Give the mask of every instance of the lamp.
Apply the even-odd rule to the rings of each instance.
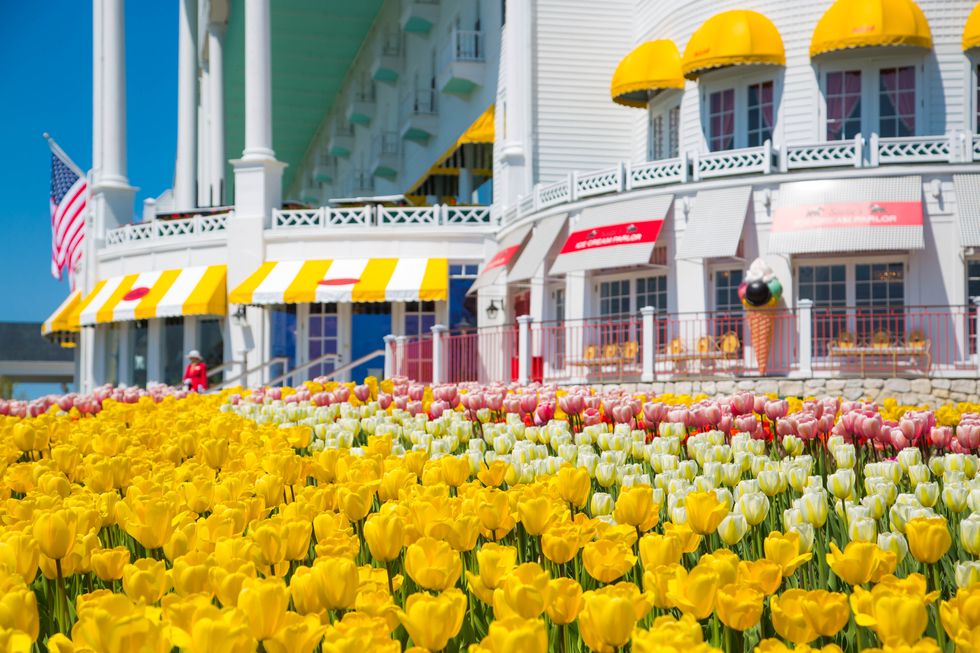
[[[240,327],[247,325],[246,313],[247,305],[241,304],[237,306],[235,312],[231,316],[233,325]]]
[[[491,300],[489,304],[486,309],[486,314],[489,320],[495,320],[497,316],[499,311],[502,307],[502,301],[500,306],[498,307],[496,300]]]

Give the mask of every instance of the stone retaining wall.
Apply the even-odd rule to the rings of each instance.
[[[805,379],[763,379],[696,380],[670,381],[635,385],[635,391],[651,390],[655,393],[729,395],[739,391],[749,391],[760,394],[776,394],[780,396],[839,396],[849,400],[868,399],[880,402],[886,398],[893,397],[902,405],[926,405],[933,407],[952,402],[965,402],[980,403],[980,380],[971,379],[918,378],[912,379],[898,378],[828,379],[821,378]]]

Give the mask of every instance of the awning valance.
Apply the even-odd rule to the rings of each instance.
[[[390,302],[445,300],[448,295],[448,261],[443,258],[373,258],[369,259],[303,260],[264,263],[228,295],[231,303],[261,305],[318,302]]]
[[[923,232],[922,181],[917,175],[904,177],[792,182],[782,184],[774,211],[769,246],[769,253],[786,254],[834,253],[864,251],[920,249],[924,247]]]
[[[978,2],[971,12],[966,22],[962,38],[962,50],[966,51],[974,48],[980,46],[980,2]]]
[[[612,100],[621,105],[638,108],[645,108],[654,93],[667,89],[683,89],[685,82],[681,69],[681,58],[678,48],[673,41],[662,39],[642,43],[624,57],[618,65],[612,77],[610,88]]]
[[[729,188],[701,191],[696,196],[677,255],[677,259],[695,259],[732,257],[736,255],[750,201],[752,190],[750,186],[742,186]]]
[[[514,230],[501,240],[495,253],[483,265],[477,278],[468,292],[471,293],[482,288],[492,285],[505,270],[509,270],[511,266],[517,259],[532,229],[531,224]]]
[[[755,11],[739,9],[722,12],[711,17],[693,34],[687,44],[682,61],[682,72],[688,79],[695,79],[703,72],[710,69],[734,65],[766,64],[771,65],[785,65],[785,51],[781,36],[774,24],[765,16]]]
[[[517,282],[529,280],[534,276],[538,269],[546,260],[549,253],[567,221],[567,214],[562,214],[539,220],[534,229],[533,234],[521,254],[508,273],[508,282]]]
[[[88,326],[101,323],[189,315],[224,315],[226,311],[226,265],[214,265],[146,272],[115,277],[100,281],[81,303],[78,313],[70,321]]]
[[[853,48],[884,46],[910,46],[928,49],[932,47],[931,32],[924,13],[913,0],[836,0],[820,19],[814,31],[810,46],[810,56],[815,57],[826,53]]]
[[[658,238],[673,202],[673,195],[666,194],[584,209],[577,223],[570,227],[570,231],[549,274],[567,273],[572,271],[595,270],[649,264]]]
[[[953,176],[956,205],[960,230],[960,247],[980,247],[980,175],[974,174]]]
[[[458,175],[461,168],[465,167],[488,176],[492,174],[492,150],[489,159],[484,163],[481,157],[472,152],[469,158],[474,160],[467,161],[462,151],[465,145],[479,145],[492,146],[495,138],[495,106],[491,105],[480,115],[452,145],[431,166],[409,189],[404,195],[409,196],[415,196],[428,179],[436,175]],[[484,164],[487,168],[480,168]]]
[[[74,332],[78,330],[77,322],[73,327],[70,321],[73,313],[76,313],[82,298],[82,292],[79,290],[74,290],[69,295],[47,319],[41,324],[41,331],[42,335],[48,336],[53,334]]]

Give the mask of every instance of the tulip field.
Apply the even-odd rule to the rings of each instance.
[[[0,651],[346,653],[448,651],[477,653],[715,651],[980,651],[980,406],[957,404],[935,409],[819,398],[646,396],[615,388],[450,385],[424,386],[400,378],[359,385],[309,382],[301,387],[227,391],[204,395],[163,388],[144,390],[101,388],[91,395],[48,398],[30,403],[0,401]]]

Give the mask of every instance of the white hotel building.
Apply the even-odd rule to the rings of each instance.
[[[978,375],[975,297],[980,294],[980,11],[973,0],[697,0],[669,3],[646,0],[375,0],[307,2],[296,0],[180,0],[178,130],[173,188],[134,212],[134,190],[126,173],[123,0],[94,0],[92,212],[80,288],[45,324],[49,337],[77,343],[80,384],[179,382],[186,350],[201,349],[220,382],[295,382],[333,371],[340,380],[384,371],[437,380],[627,381],[707,376]],[[737,296],[744,269],[762,256],[783,283],[783,300],[770,311],[771,345],[766,353]]]

